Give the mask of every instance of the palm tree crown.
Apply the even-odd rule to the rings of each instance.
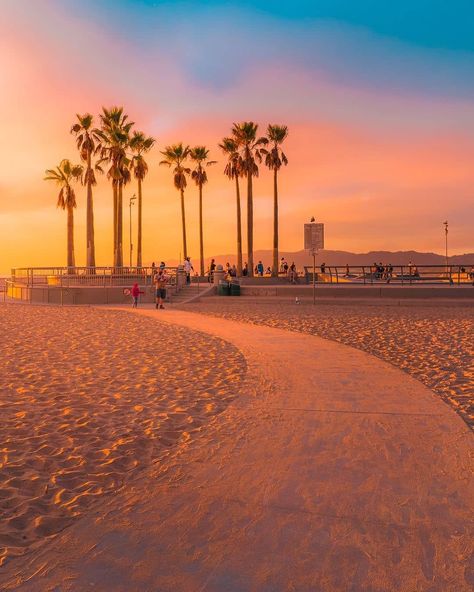
[[[135,178],[142,180],[144,179],[148,171],[148,165],[144,159],[143,154],[151,150],[156,141],[152,136],[147,137],[143,132],[138,131],[134,131],[129,143],[129,147],[134,154],[131,160],[131,167],[134,173]]]
[[[224,171],[224,173],[230,180],[243,175],[243,171],[241,159],[239,152],[239,145],[235,138],[225,137],[219,145],[219,147],[228,158]]]
[[[46,175],[43,180],[50,180],[55,182],[61,187],[57,201],[57,207],[62,209],[77,208],[75,192],[71,184],[73,181],[81,178],[83,171],[83,165],[74,165],[67,159],[63,159],[55,169],[50,169],[46,170]]]
[[[128,121],[128,116],[124,114],[122,107],[114,107],[107,109],[103,107],[103,111],[100,116],[102,125],[101,136],[103,141],[102,150],[102,156],[111,164],[106,176],[114,183],[127,182],[130,180],[130,174],[128,168],[130,161],[125,153],[129,143],[129,135],[134,123]]]
[[[209,150],[204,146],[197,146],[189,150],[189,155],[190,159],[196,163],[195,169],[191,172],[191,177],[199,187],[208,182],[207,173],[203,167],[203,163],[206,166],[210,166],[217,163],[208,159]]]
[[[288,135],[288,126],[272,125],[268,125],[267,132],[267,137],[271,146],[270,150],[266,151],[265,158],[265,165],[271,170],[279,170],[283,164],[288,165],[288,159],[281,149],[280,146],[287,137]]]
[[[264,137],[257,138],[258,124],[251,122],[244,122],[239,124],[233,123],[232,133],[237,144],[241,150],[242,166],[242,170],[245,175],[258,176],[259,171],[257,163],[262,161],[263,151],[260,149],[268,143],[268,139]]]
[[[184,190],[187,185],[187,180],[186,176],[191,172],[190,168],[183,166],[189,155],[190,151],[190,146],[184,146],[183,143],[179,143],[165,147],[165,150],[160,153],[165,157],[159,164],[164,166],[173,167],[174,179],[174,187],[179,190]]]

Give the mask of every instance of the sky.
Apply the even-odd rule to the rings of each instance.
[[[80,162],[70,130],[77,113],[93,113],[97,119],[102,106],[122,105],[138,129],[156,138],[156,146],[148,155],[149,173],[144,185],[144,261],[177,259],[181,252],[180,206],[169,169],[158,166],[164,146],[181,141],[190,145],[206,145],[217,164],[208,169],[209,182],[204,191],[205,255],[235,253],[236,238],[234,187],[223,174],[225,163],[217,143],[229,133],[233,122],[256,121],[263,135],[268,124],[286,124],[290,131],[284,149],[290,163],[280,173],[280,249],[292,252],[303,248],[303,225],[312,216],[325,224],[326,248],[361,252],[372,250],[410,250],[444,252],[444,221],[448,219],[450,253],[474,252],[474,4],[466,0],[399,0],[394,4],[371,0],[297,0],[282,3],[256,0],[185,2],[131,0],[0,0],[0,130],[0,274],[19,266],[66,265],[66,213],[56,208],[57,187],[43,180],[44,172],[66,158]],[[273,187],[271,173],[262,166],[254,187],[255,249],[272,248]],[[112,191],[105,177],[100,179],[94,193],[97,265],[109,265],[112,260]],[[190,255],[198,259],[198,189],[190,182],[185,195]],[[75,218],[76,264],[85,264],[85,189],[78,185]],[[125,259],[128,263],[129,198],[137,189],[133,183],[125,188]],[[136,244],[136,205],[131,215]]]

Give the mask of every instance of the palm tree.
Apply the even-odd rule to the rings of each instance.
[[[261,163],[262,157],[261,147],[267,144],[268,140],[264,137],[257,138],[258,124],[251,122],[243,122],[238,124],[233,123],[232,133],[239,147],[241,154],[242,171],[247,179],[247,234],[249,275],[253,276],[253,195],[253,177],[257,177],[259,172],[257,161]]]
[[[103,111],[101,115],[101,132],[103,140],[102,157],[109,162],[110,166],[106,177],[111,181],[113,190],[114,240],[114,267],[123,267],[123,186],[131,180],[131,176],[129,168],[131,162],[126,153],[129,143],[129,135],[134,123],[128,121],[128,116],[124,114],[122,107],[114,107],[107,109],[103,107]]]
[[[208,160],[209,150],[204,146],[196,146],[190,150],[189,156],[196,164],[195,168],[190,175],[195,182],[199,189],[199,219],[200,241],[200,275],[204,277],[204,258],[203,235],[202,197],[202,187],[208,181],[206,172],[203,166],[204,162],[206,167],[214,164],[217,162]]]
[[[76,142],[81,158],[86,164],[86,170],[83,179],[84,184],[87,186],[87,213],[86,218],[87,222],[86,241],[86,263],[87,267],[95,268],[95,256],[94,223],[92,186],[96,185],[95,171],[103,172],[98,162],[92,167],[92,156],[100,151],[102,139],[101,131],[93,127],[93,116],[87,113],[83,115],[76,114],[78,122],[73,125],[70,132],[76,136]]]
[[[265,159],[265,163],[268,168],[273,171],[274,191],[274,222],[273,245],[273,257],[272,276],[278,276],[279,255],[278,254],[279,240],[278,217],[278,173],[282,165],[287,165],[288,161],[286,156],[281,149],[281,145],[288,135],[288,126],[268,125],[267,132],[267,137],[271,147],[266,153]]]
[[[184,190],[187,185],[186,175],[189,175],[191,171],[190,168],[185,167],[184,164],[190,152],[189,146],[183,146],[183,142],[165,147],[165,150],[160,153],[166,158],[159,163],[164,166],[173,167],[174,183],[175,188],[180,191],[181,203],[182,228],[183,238],[183,246],[184,260],[187,256],[186,228],[185,217]]]
[[[225,137],[219,146],[224,153],[228,158],[224,173],[229,179],[235,179],[236,189],[237,221],[237,272],[240,277],[242,274],[242,239],[241,216],[240,190],[239,181],[239,177],[242,176],[242,167],[241,158],[238,151],[238,144],[235,139],[229,137]]]
[[[138,182],[138,226],[137,249],[137,267],[142,267],[142,183],[148,171],[148,166],[143,156],[143,154],[149,151],[153,146],[156,140],[152,137],[147,137],[143,132],[135,131],[134,132],[129,144],[131,149],[134,154],[131,161],[131,167]]]
[[[63,159],[55,169],[50,169],[46,170],[45,180],[53,181],[61,187],[57,201],[57,207],[67,211],[67,265],[69,273],[74,273],[75,262],[74,247],[74,209],[77,205],[74,190],[72,186],[72,182],[79,179],[83,174],[83,165],[74,165],[67,159]]]

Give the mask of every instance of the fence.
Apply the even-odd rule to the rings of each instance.
[[[391,265],[385,266],[376,264],[371,266],[316,266],[316,279],[317,283],[344,284],[378,284],[417,285],[436,284],[447,285],[474,284],[474,265]],[[313,280],[313,266],[305,266],[304,279],[310,284]]]
[[[39,267],[35,268],[12,268],[11,282],[29,287],[38,286],[57,286],[66,288],[75,287],[111,287],[130,286],[136,282],[141,286],[152,286],[154,275],[157,270],[151,267],[124,267],[120,268],[106,267],[76,267],[72,268],[62,267]],[[171,277],[167,285],[176,287],[177,267],[166,267],[166,273]]]

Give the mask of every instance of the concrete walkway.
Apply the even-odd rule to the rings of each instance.
[[[474,570],[472,558],[474,490],[472,476],[473,435],[459,417],[425,387],[392,366],[362,352],[312,336],[220,320],[180,311],[141,310],[137,312],[224,338],[241,349],[249,366],[243,393],[165,469],[156,465],[35,553],[14,563],[15,573],[0,581],[0,590],[64,592],[287,592],[468,592],[474,588]]]

